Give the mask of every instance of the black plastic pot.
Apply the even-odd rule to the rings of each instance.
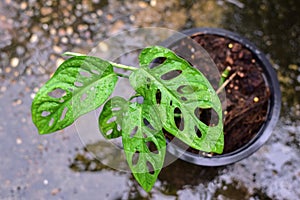
[[[262,67],[264,74],[266,83],[270,90],[270,96],[267,115],[266,120],[258,132],[252,140],[242,147],[232,152],[220,155],[215,155],[211,157],[204,157],[198,154],[194,154],[171,143],[167,147],[169,152],[174,155],[185,161],[199,165],[206,166],[220,166],[234,163],[245,158],[246,158],[258,150],[268,139],[271,135],[272,131],[276,124],[279,118],[280,111],[281,105],[281,94],[279,84],[276,73],[274,69],[264,54],[256,47],[251,42],[237,34],[223,29],[215,28],[195,28],[193,29],[186,30],[182,32],[182,33],[188,36],[192,36],[201,34],[207,34],[220,36],[225,37],[242,44],[252,52],[256,56],[257,60]],[[168,46],[172,41],[172,37],[166,41],[165,46]]]

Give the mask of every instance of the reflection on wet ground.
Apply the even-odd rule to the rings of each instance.
[[[158,1],[154,0],[136,1],[104,1],[100,0],[82,1],[42,1],[38,0],[22,1],[3,0],[0,5],[0,136],[1,143],[0,148],[1,163],[0,168],[0,199],[7,199],[67,199],[213,199],[300,199],[300,173],[299,165],[300,139],[300,100],[298,95],[300,88],[300,23],[297,17],[300,6],[299,1],[293,0],[254,1],[238,0],[184,1],[178,0]],[[62,60],[61,53],[68,50],[86,53],[99,42],[120,31],[136,27],[146,27],[157,26],[170,28],[176,30],[200,26],[211,26],[229,29],[247,37],[263,50],[272,61],[277,71],[281,85],[283,105],[281,119],[267,144],[249,158],[230,166],[215,168],[206,168],[192,165],[179,160],[164,168],[152,192],[147,194],[139,188],[129,173],[115,171],[105,166],[91,156],[81,142],[73,126],[65,130],[52,135],[38,136],[30,117],[30,109],[31,101],[38,89],[51,75]],[[89,150],[96,144],[89,144]]]

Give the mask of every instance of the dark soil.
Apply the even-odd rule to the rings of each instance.
[[[216,65],[221,75],[227,67],[231,68],[228,77],[235,73],[236,74],[232,80],[225,86],[226,100],[226,105],[222,105],[227,109],[223,112],[224,120],[224,124],[225,144],[223,154],[231,152],[240,148],[250,142],[252,138],[254,138],[265,121],[268,108],[268,102],[270,93],[263,76],[263,71],[257,58],[249,49],[237,42],[221,36],[204,34],[206,35],[195,35],[191,37],[206,50]],[[202,57],[201,66],[195,66],[206,75],[210,76],[210,69],[206,68]],[[188,147],[188,151],[199,154],[199,151]],[[178,45],[174,50],[177,51]],[[214,86],[215,90],[218,86]]]

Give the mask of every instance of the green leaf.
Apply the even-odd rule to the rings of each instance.
[[[134,89],[152,104],[158,104],[160,117],[163,124],[164,129],[192,147],[196,149],[208,152],[222,153],[223,149],[223,128],[221,103],[215,91],[207,79],[201,72],[194,68],[186,61],[178,56],[170,50],[163,47],[155,46],[144,49],[141,53],[139,57],[141,68],[130,75],[130,82]],[[207,124],[207,119],[203,119],[204,114],[210,120],[210,115],[216,115],[212,120],[215,124]]]
[[[99,127],[100,131],[103,135],[105,137],[108,139],[116,138],[122,135],[122,122],[124,115],[127,111],[128,107],[128,102],[124,99],[120,97],[114,97],[109,100],[108,100],[104,106],[102,111],[99,117]]]
[[[122,128],[122,140],[127,160],[131,170],[135,178],[139,183],[146,191],[150,191],[153,186],[162,167],[163,166],[166,148],[166,143],[162,129],[161,123],[158,117],[158,111],[156,107],[146,102],[142,104],[134,103],[130,104],[128,111],[125,116],[123,121]]]
[[[32,119],[38,129],[40,134],[50,133],[65,128],[75,121],[78,117],[99,107],[111,94],[117,81],[117,77],[113,70],[112,65],[108,62],[95,57],[81,56],[77,56],[69,59],[62,63],[53,76],[38,92],[35,97],[32,104]]]

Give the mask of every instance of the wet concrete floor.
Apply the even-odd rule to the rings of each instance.
[[[1,160],[0,171],[0,199],[169,199],[300,199],[300,89],[300,25],[299,16],[300,2],[295,0],[252,1],[240,0],[183,1],[179,0],[158,1],[154,0],[140,1],[133,0],[127,1],[108,0],[63,1],[37,0],[22,1],[2,0],[0,4],[0,139],[0,156]],[[61,53],[68,51],[87,53],[100,42],[119,32],[137,27],[163,27],[179,31],[184,29],[203,26],[218,27],[237,32],[251,40],[268,56],[277,72],[280,81],[282,93],[282,110],[280,119],[269,141],[258,151],[248,158],[229,166],[213,168],[196,166],[179,160],[164,168],[152,191],[148,195],[139,187],[129,173],[117,171],[104,165],[92,156],[89,151],[102,151],[98,144],[88,144],[81,142],[75,125],[51,135],[39,136],[31,120],[30,106],[33,98],[38,89],[51,75],[63,60]]]

